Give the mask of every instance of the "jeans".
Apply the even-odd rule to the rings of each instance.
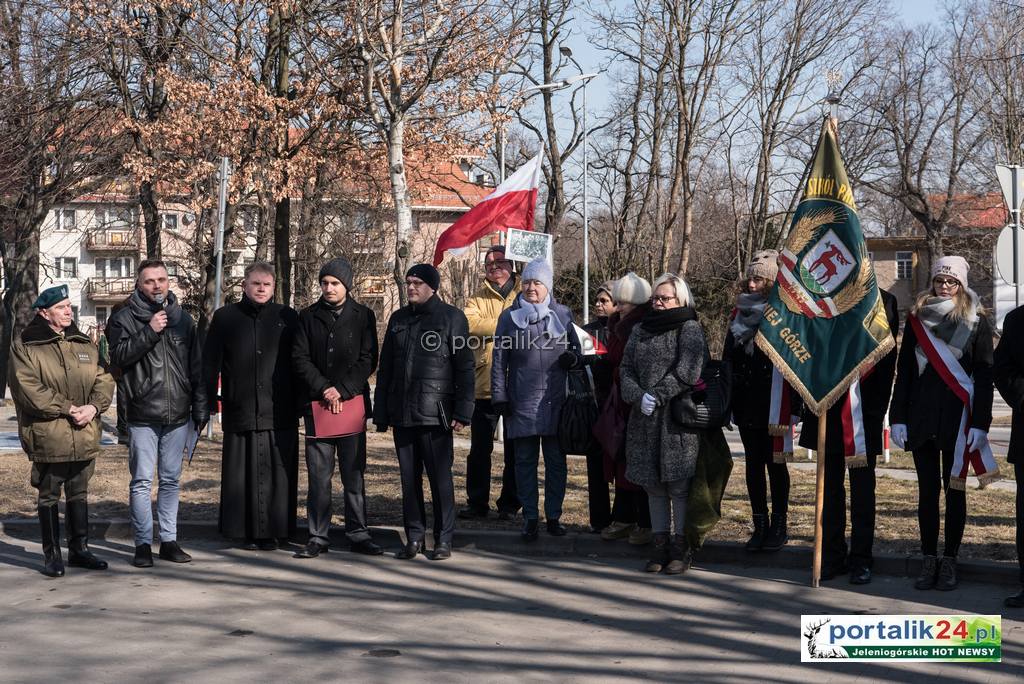
[[[129,424],[129,466],[131,475],[130,490],[130,515],[135,537],[135,545],[151,544],[153,540],[153,517],[151,491],[154,472],[158,477],[157,519],[161,542],[175,541],[179,500],[179,485],[184,453],[189,434],[192,429],[191,421],[179,425]]]
[[[538,493],[538,473],[539,453],[543,448],[545,471],[545,516],[548,521],[560,519],[566,487],[567,477],[566,455],[561,451],[557,436],[531,436],[514,439],[516,481],[519,499],[522,505],[524,519],[531,520],[539,519]]]
[[[652,527],[652,531],[656,534],[667,534],[670,528],[670,523],[674,534],[678,536],[684,535],[687,502],[690,485],[692,478],[688,478],[645,488],[648,495]]]

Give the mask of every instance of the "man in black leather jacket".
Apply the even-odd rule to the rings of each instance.
[[[337,459],[344,491],[345,531],[351,550],[368,555],[380,555],[384,550],[374,542],[367,526],[364,479],[366,463],[366,430],[342,436],[317,436],[311,406],[315,402],[340,413],[342,403],[361,396],[365,415],[369,416],[370,407],[368,379],[376,367],[378,351],[376,321],[373,311],[350,296],[353,278],[352,267],[346,259],[339,257],[325,263],[319,273],[322,296],[318,301],[301,312],[294,342],[293,366],[299,382],[299,394],[303,404],[306,432],[305,452],[309,482],[307,508],[310,535],[306,547],[295,556],[299,558],[314,558],[328,550],[331,515],[331,481]]]
[[[196,435],[208,421],[209,413],[202,377],[201,348],[194,321],[179,305],[177,298],[170,290],[167,269],[161,260],[147,260],[140,263],[136,288],[125,306],[113,314],[107,327],[111,364],[121,370],[122,378],[118,401],[126,402],[129,437],[130,497],[130,515],[134,531],[136,549],[133,564],[139,567],[152,567],[153,518],[151,500],[152,479],[156,472],[159,478],[157,510],[161,544],[159,554],[160,559],[181,563],[189,562],[192,558],[179,547],[176,538],[179,486],[183,457],[190,435]]]
[[[440,300],[436,293],[440,285],[440,274],[429,264],[417,264],[408,271],[405,281],[409,304],[391,315],[383,343],[377,380],[373,420],[379,432],[394,427],[394,441],[400,467],[403,498],[403,514],[407,545],[396,557],[410,560],[424,550],[425,514],[421,474],[426,470],[432,493],[435,542],[433,560],[450,558],[455,522],[455,504],[452,471],[454,454],[452,430],[460,430],[471,422],[474,409],[474,360],[469,344],[468,322],[464,313]]]

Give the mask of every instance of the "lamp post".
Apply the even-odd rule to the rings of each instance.
[[[581,82],[583,89],[583,114],[582,118],[583,128],[583,216],[584,220],[583,241],[583,262],[584,266],[583,283],[583,324],[589,323],[589,220],[588,197],[588,158],[587,97],[586,90],[587,82],[600,74],[596,73],[582,73],[582,69],[572,57],[569,48],[563,47],[559,50],[572,60],[580,70],[580,74],[555,82],[536,85],[524,89],[521,93],[546,90],[560,90]]]

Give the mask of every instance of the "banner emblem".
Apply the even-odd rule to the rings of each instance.
[[[800,274],[802,283],[813,293],[820,296],[829,295],[841,285],[855,268],[856,259],[851,252],[833,230],[829,229],[807,253],[802,260]]]

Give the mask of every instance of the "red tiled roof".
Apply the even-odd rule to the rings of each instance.
[[[1007,224],[1008,214],[1000,192],[982,194],[965,194],[953,196],[951,214],[948,226],[955,230],[999,230]],[[930,199],[937,208],[945,199],[945,195],[933,195]]]

